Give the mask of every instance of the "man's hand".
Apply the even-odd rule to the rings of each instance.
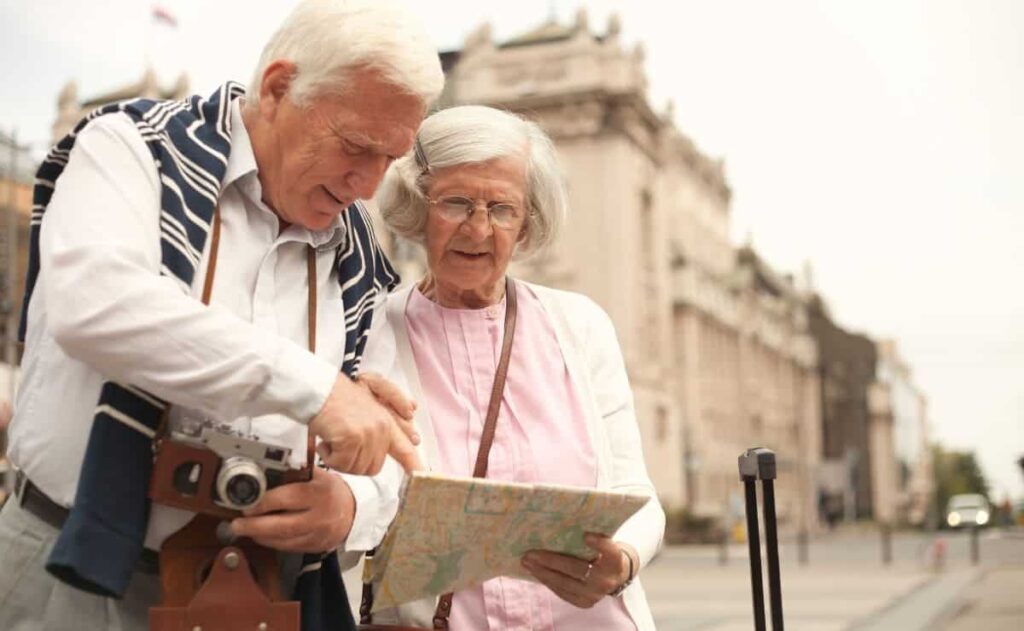
[[[231,521],[231,531],[238,537],[249,537],[261,545],[282,551],[315,553],[328,551],[339,547],[349,534],[356,509],[354,497],[347,483],[338,475],[314,466],[311,481],[286,484],[269,490],[259,504],[243,512],[245,516]]]
[[[319,415],[310,422],[309,430],[321,438],[317,451],[327,465],[337,470],[353,474],[372,475],[379,472],[387,454],[392,455],[407,472],[422,468],[415,446],[420,440],[411,423],[416,405],[406,398],[395,386],[379,375],[364,374],[355,382],[340,374]]]
[[[590,608],[630,578],[628,554],[634,559],[634,566],[639,567],[631,547],[613,542],[608,536],[588,532],[585,537],[586,544],[597,552],[597,557],[590,561],[548,551],[534,550],[524,554],[522,565],[538,580],[563,600],[579,608]]]

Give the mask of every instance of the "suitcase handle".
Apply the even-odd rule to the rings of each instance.
[[[744,485],[751,577],[755,631],[765,631],[765,615],[756,488],[755,482],[761,479],[763,503],[772,627],[773,631],[784,631],[778,549],[777,528],[774,491],[774,482],[777,473],[775,453],[769,449],[760,447],[749,449],[739,456],[738,462],[740,478]]]

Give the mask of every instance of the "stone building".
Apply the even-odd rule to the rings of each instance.
[[[483,103],[516,111],[538,122],[555,142],[568,185],[571,213],[567,229],[551,251],[514,269],[513,273],[534,281],[584,293],[600,303],[614,321],[633,385],[648,467],[666,507],[721,519],[735,512],[740,495],[736,458],[745,448],[763,443],[776,449],[780,456],[779,515],[785,525],[813,527],[819,417],[815,348],[809,333],[804,297],[791,281],[778,275],[749,248],[737,249],[729,239],[731,194],[722,161],[708,157],[673,123],[671,111],[657,112],[648,99],[642,48],[624,48],[617,18],[611,18],[603,35],[593,34],[583,11],[571,25],[549,23],[504,43],[495,42],[486,24],[468,36],[462,49],[442,55],[448,78],[442,105]],[[416,248],[396,241],[392,250],[407,279],[418,277],[423,262]]]
[[[182,73],[171,88],[165,88],[160,85],[153,69],[148,67],[139,80],[109,92],[96,95],[85,100],[79,100],[77,84],[70,80],[59,93],[57,105],[57,115],[51,130],[51,142],[55,143],[61,139],[83,118],[94,109],[113,102],[135,98],[180,99],[190,95],[188,77]]]
[[[815,295],[810,304],[810,327],[818,348],[819,357],[820,399],[822,419],[822,471],[820,477],[819,509],[835,518],[851,519],[868,518],[873,515],[874,493],[872,441],[876,449],[889,447],[881,429],[871,432],[872,424],[879,422],[883,403],[875,383],[876,375],[877,353],[874,341],[863,335],[850,332],[836,324],[828,307],[820,296]]]
[[[884,340],[877,343],[878,360],[872,423],[872,451],[876,456],[873,462],[872,477],[877,493],[874,499],[875,519],[893,523],[921,525],[925,522],[934,492],[927,412],[927,399],[914,381],[910,367],[900,353],[895,340]]]

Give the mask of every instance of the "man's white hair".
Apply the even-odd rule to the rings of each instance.
[[[377,194],[378,205],[384,221],[398,234],[415,242],[423,242],[428,208],[425,191],[429,188],[431,172],[448,167],[480,163],[499,158],[522,156],[526,171],[526,189],[528,217],[524,239],[516,249],[517,258],[538,251],[555,240],[567,212],[567,194],[553,143],[537,124],[509,112],[485,106],[469,105],[449,108],[435,113],[424,120],[418,133],[414,153],[396,160],[388,170]]]
[[[265,71],[273,61],[284,60],[293,63],[297,69],[288,93],[293,103],[302,106],[319,95],[344,93],[352,70],[362,68],[377,70],[387,82],[408,93],[419,97],[425,105],[433,101],[443,89],[444,78],[437,50],[420,21],[405,8],[383,0],[303,0],[295,8],[265,46],[249,86],[248,100],[258,102],[260,85]]]

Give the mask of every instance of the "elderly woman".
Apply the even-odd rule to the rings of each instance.
[[[646,471],[629,383],[611,321],[595,303],[583,296],[507,278],[509,261],[532,254],[552,241],[566,213],[566,196],[552,143],[536,125],[507,112],[477,105],[442,110],[423,121],[413,154],[392,164],[378,195],[382,216],[393,230],[425,247],[428,271],[418,283],[389,297],[387,318],[395,333],[398,361],[414,398],[420,403],[416,416],[425,463],[433,470],[459,476],[473,476],[493,388],[500,389],[500,402],[486,469],[487,478],[530,483],[552,483],[650,495],[651,500],[611,538],[588,534],[586,541],[599,555],[594,562],[537,550],[526,554],[521,562],[539,583],[502,577],[454,594],[449,621],[454,631],[513,628],[543,630],[654,629],[652,618],[637,576],[659,548],[665,519]],[[418,602],[374,616],[373,622],[430,626],[436,602]],[[504,384],[494,385],[505,342],[506,309],[517,311]]]

